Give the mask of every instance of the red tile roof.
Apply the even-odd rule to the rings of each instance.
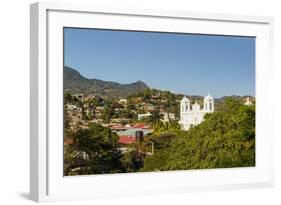
[[[130,144],[134,142],[135,142],[135,137],[130,135],[123,135],[119,137],[119,143],[122,144]]]
[[[134,128],[147,129],[148,129],[148,125],[147,125],[143,123],[139,123],[137,124],[136,124],[132,127]]]

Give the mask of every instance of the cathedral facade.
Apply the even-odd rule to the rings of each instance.
[[[202,109],[201,109],[199,104],[196,101],[192,106],[190,101],[187,97],[183,97],[183,98],[180,103],[180,119],[179,124],[181,125],[181,129],[184,130],[189,130],[191,126],[195,126],[201,123],[203,121],[205,113],[210,113],[214,112],[214,98],[208,94],[204,99],[204,105]]]

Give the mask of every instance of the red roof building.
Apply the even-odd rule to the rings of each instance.
[[[128,127],[120,125],[113,125],[111,126],[110,127],[111,131],[116,132],[124,131],[130,128],[128,128]]]
[[[130,144],[136,141],[136,138],[134,136],[128,135],[123,135],[119,137],[119,143],[122,144]]]
[[[133,128],[146,129],[147,129],[150,127],[144,123],[138,123],[134,125]]]

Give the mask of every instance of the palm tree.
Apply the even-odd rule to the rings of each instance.
[[[154,109],[150,116],[147,118],[147,122],[150,127],[153,128],[155,127],[155,125],[159,124],[163,118],[164,117],[163,114],[160,113],[159,109]]]

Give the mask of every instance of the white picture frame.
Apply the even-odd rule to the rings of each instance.
[[[266,112],[266,108],[271,106],[271,85],[272,69],[273,19],[269,17],[248,16],[178,11],[165,11],[117,8],[100,8],[90,4],[54,3],[39,2],[31,5],[30,25],[30,49],[31,57],[30,62],[31,68],[30,77],[30,116],[31,120],[30,135],[30,198],[38,202],[45,201],[122,196],[135,195],[168,193],[245,188],[273,186],[273,133],[270,128],[271,114]],[[256,92],[257,100],[256,131],[257,135],[256,152],[256,168],[241,168],[202,170],[126,174],[71,177],[64,177],[62,170],[62,116],[62,66],[63,57],[62,44],[62,30],[64,26],[71,27],[102,28],[132,30],[161,31],[230,35],[255,36],[257,40],[256,53]],[[147,186],[148,181],[152,182]]]

